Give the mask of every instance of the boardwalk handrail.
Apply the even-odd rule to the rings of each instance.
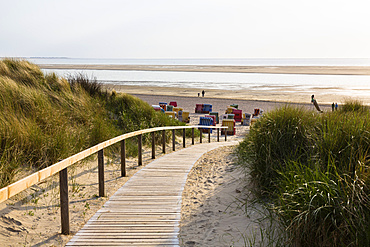
[[[34,173],[7,186],[1,189],[0,190],[0,203],[21,192],[41,181],[59,172],[61,176],[63,170],[65,174],[62,176],[66,176],[66,168],[91,155],[98,152],[98,160],[99,166],[101,165],[101,161],[99,161],[103,156],[103,149],[119,142],[124,143],[121,146],[121,170],[125,159],[125,147],[124,140],[135,136],[139,136],[139,161],[141,158],[141,135],[148,133],[153,133],[154,138],[154,132],[162,131],[163,135],[163,152],[165,152],[165,137],[164,135],[166,130],[172,130],[173,132],[178,129],[183,129],[183,134],[184,146],[185,148],[185,129],[193,129],[192,136],[192,144],[194,144],[194,128],[211,129],[217,129],[217,139],[219,142],[219,129],[226,129],[226,127],[195,125],[197,126],[174,126],[158,127],[141,130],[136,131],[124,134],[98,144],[92,147],[82,151],[50,166]],[[99,184],[99,195],[104,197],[104,176],[103,178],[103,185]],[[154,158],[154,139],[153,137],[152,145],[153,153],[152,158]],[[173,150],[175,150],[174,145],[175,141],[173,135]],[[227,131],[225,131],[225,141],[227,136]],[[202,133],[200,136],[200,142],[202,142]],[[122,176],[125,176],[125,171],[122,171]],[[69,229],[67,233],[62,231],[62,233],[69,234]],[[210,141],[210,130],[209,132],[209,143]],[[101,185],[103,191],[101,194]],[[101,180],[99,176],[99,182]],[[63,221],[62,223],[62,229],[63,227]]]

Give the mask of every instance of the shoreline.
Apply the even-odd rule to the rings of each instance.
[[[190,72],[215,72],[238,73],[256,73],[279,74],[300,74],[323,75],[370,75],[370,66],[240,66],[236,65],[232,66],[214,65],[140,65],[106,65],[84,64],[39,64],[38,66],[42,69],[66,69],[89,70],[121,70],[144,71],[167,71]]]

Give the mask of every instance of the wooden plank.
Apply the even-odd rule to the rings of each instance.
[[[38,177],[38,173],[34,173],[8,186],[8,198],[9,198],[26,189],[39,182]]]
[[[162,233],[166,233],[179,234],[176,232],[174,233],[173,227],[172,229],[171,227],[165,228],[164,227],[157,229],[159,228],[154,227],[151,229],[150,229],[147,227],[137,228],[133,228],[133,227],[129,229],[127,228],[123,229],[117,228],[110,228],[112,227],[106,228],[100,228],[99,226],[99,229],[89,229],[91,228],[86,229],[82,229],[75,235],[80,234],[82,234],[87,233],[85,234],[94,233],[98,234],[101,233],[147,233],[149,234],[154,233],[158,233],[158,232]]]
[[[8,187],[3,187],[5,188],[0,189],[0,203],[8,199]]]

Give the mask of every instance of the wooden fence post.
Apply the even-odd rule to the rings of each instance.
[[[192,145],[194,145],[194,128],[192,128]]]
[[[142,166],[142,134],[141,134],[139,135],[138,136],[138,166]]]
[[[184,127],[183,132],[183,148],[187,147],[186,146],[186,130]]]
[[[152,159],[155,159],[155,132],[152,132]]]
[[[211,130],[213,129],[207,129],[209,130],[208,135],[208,143],[212,142],[211,141]]]
[[[203,133],[202,129],[200,129],[200,143],[202,143],[202,139]]]
[[[166,153],[166,149],[165,151],[166,147],[166,141],[165,130],[162,130],[162,147],[163,151],[161,152]]]
[[[176,140],[175,135],[175,129],[172,129],[172,141],[173,151],[175,151]]]
[[[67,168],[65,168],[59,172],[60,194],[61,217],[61,229],[62,227],[61,233],[67,236],[70,232],[69,215],[69,209],[68,188],[68,175]]]
[[[99,190],[99,195],[100,197],[104,197],[105,196],[104,179],[104,153],[103,149],[102,149],[98,151],[98,172]]]
[[[125,140],[124,138],[121,142],[121,176],[124,177],[126,176],[126,149]]]
[[[219,130],[221,129],[217,128],[217,142],[219,142]]]
[[[227,141],[227,129],[225,129],[225,141]]]

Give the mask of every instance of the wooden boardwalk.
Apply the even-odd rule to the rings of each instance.
[[[66,246],[179,246],[178,236],[181,213],[181,198],[187,176],[192,167],[203,154],[216,148],[224,146],[234,145],[238,142],[214,142],[216,143],[201,144],[189,147],[166,155],[153,161],[138,172],[116,192],[73,238],[68,242]]]

